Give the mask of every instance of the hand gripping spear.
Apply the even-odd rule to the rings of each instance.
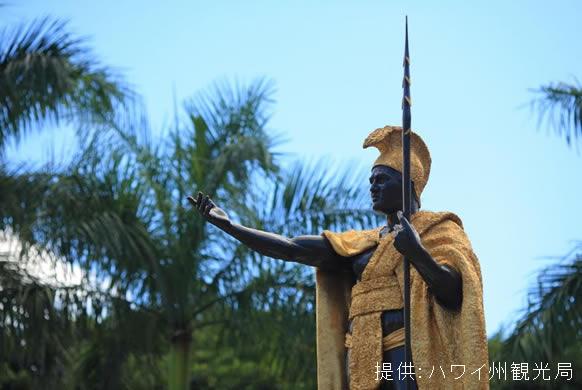
[[[405,30],[405,45],[403,67],[404,67],[402,108],[403,112],[402,139],[403,171],[403,212],[407,220],[410,220],[411,208],[411,195],[412,189],[410,173],[410,143],[411,121],[410,74],[410,63],[408,41],[408,24],[406,15]],[[404,363],[411,366],[411,339],[410,316],[410,262],[408,258],[404,257],[404,318],[405,340]],[[406,375],[406,390],[410,385],[411,377]]]

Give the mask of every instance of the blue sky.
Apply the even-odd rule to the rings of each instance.
[[[579,228],[582,217],[581,182],[582,156],[538,123],[528,105],[539,85],[582,78],[582,51],[580,46],[582,3],[578,1],[389,1],[278,1],[214,2],[182,1],[31,1],[15,3],[1,9],[0,26],[12,25],[46,15],[68,19],[72,31],[87,38],[102,62],[117,69],[145,99],[155,128],[163,129],[173,119],[174,91],[179,103],[219,79],[247,81],[263,76],[276,81],[276,102],[270,127],[283,133],[289,141],[279,148],[293,158],[311,159],[324,157],[336,164],[348,159],[368,167],[376,158],[376,151],[360,149],[364,138],[374,128],[402,122],[400,112],[404,16],[409,15],[414,129],[427,141],[433,160],[431,177],[423,195],[423,207],[430,210],[450,210],[460,215],[480,261],[483,273],[487,330],[490,335],[502,325],[510,326],[525,303],[526,292],[539,268],[551,262],[543,257],[565,254],[582,235]],[[8,154],[12,161],[44,161],[52,150],[67,155],[74,144],[71,132],[53,130],[30,136]]]

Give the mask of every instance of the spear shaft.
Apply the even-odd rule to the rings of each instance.
[[[403,66],[404,67],[403,90],[403,99],[402,103],[403,117],[402,133],[403,177],[403,212],[406,219],[410,221],[411,209],[411,195],[412,189],[410,171],[410,143],[411,121],[410,74],[410,62],[408,40],[408,22],[406,16],[405,31],[405,46]],[[410,262],[408,258],[404,256],[404,317],[405,341],[404,362],[410,367],[412,361],[411,346],[410,305]],[[406,385],[406,389],[410,387],[411,376],[405,376]]]

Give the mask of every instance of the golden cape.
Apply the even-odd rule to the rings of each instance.
[[[487,389],[489,376],[487,343],[484,318],[481,273],[479,263],[463,230],[461,220],[455,214],[420,211],[412,215],[411,222],[419,234],[423,245],[439,264],[446,264],[456,269],[462,276],[463,301],[460,311],[449,311],[440,306],[415,268],[411,266],[411,320],[412,354],[418,389]],[[355,319],[350,342],[352,346],[349,371],[352,390],[375,389],[379,386],[376,376],[376,364],[382,362],[382,337],[380,319],[380,312],[402,304],[403,278],[402,257],[393,246],[393,237],[388,235],[380,239],[379,229],[334,233],[327,231],[323,233],[338,254],[345,257],[353,256],[373,247],[378,246],[364,271],[360,282],[353,286],[350,274],[316,269],[317,286],[316,301],[318,390],[348,389],[345,341],[349,318]],[[392,367],[393,377],[398,375],[397,367]],[[383,288],[387,284],[391,288]]]

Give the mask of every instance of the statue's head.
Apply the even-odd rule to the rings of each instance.
[[[397,126],[388,126],[374,130],[364,141],[364,148],[374,146],[380,151],[380,155],[374,163],[370,179],[373,209],[380,212],[389,213],[402,209],[402,128]],[[411,132],[410,164],[413,193],[415,199],[420,207],[420,196],[427,183],[430,172],[431,162],[430,154],[423,140],[416,133]],[[374,181],[377,177],[378,183],[376,187]]]
[[[403,209],[402,192],[402,174],[394,168],[383,165],[377,165],[373,167],[369,180],[370,182],[370,192],[373,210],[386,214],[390,214]],[[412,191],[415,200],[418,199],[415,192],[414,183],[412,183]]]

